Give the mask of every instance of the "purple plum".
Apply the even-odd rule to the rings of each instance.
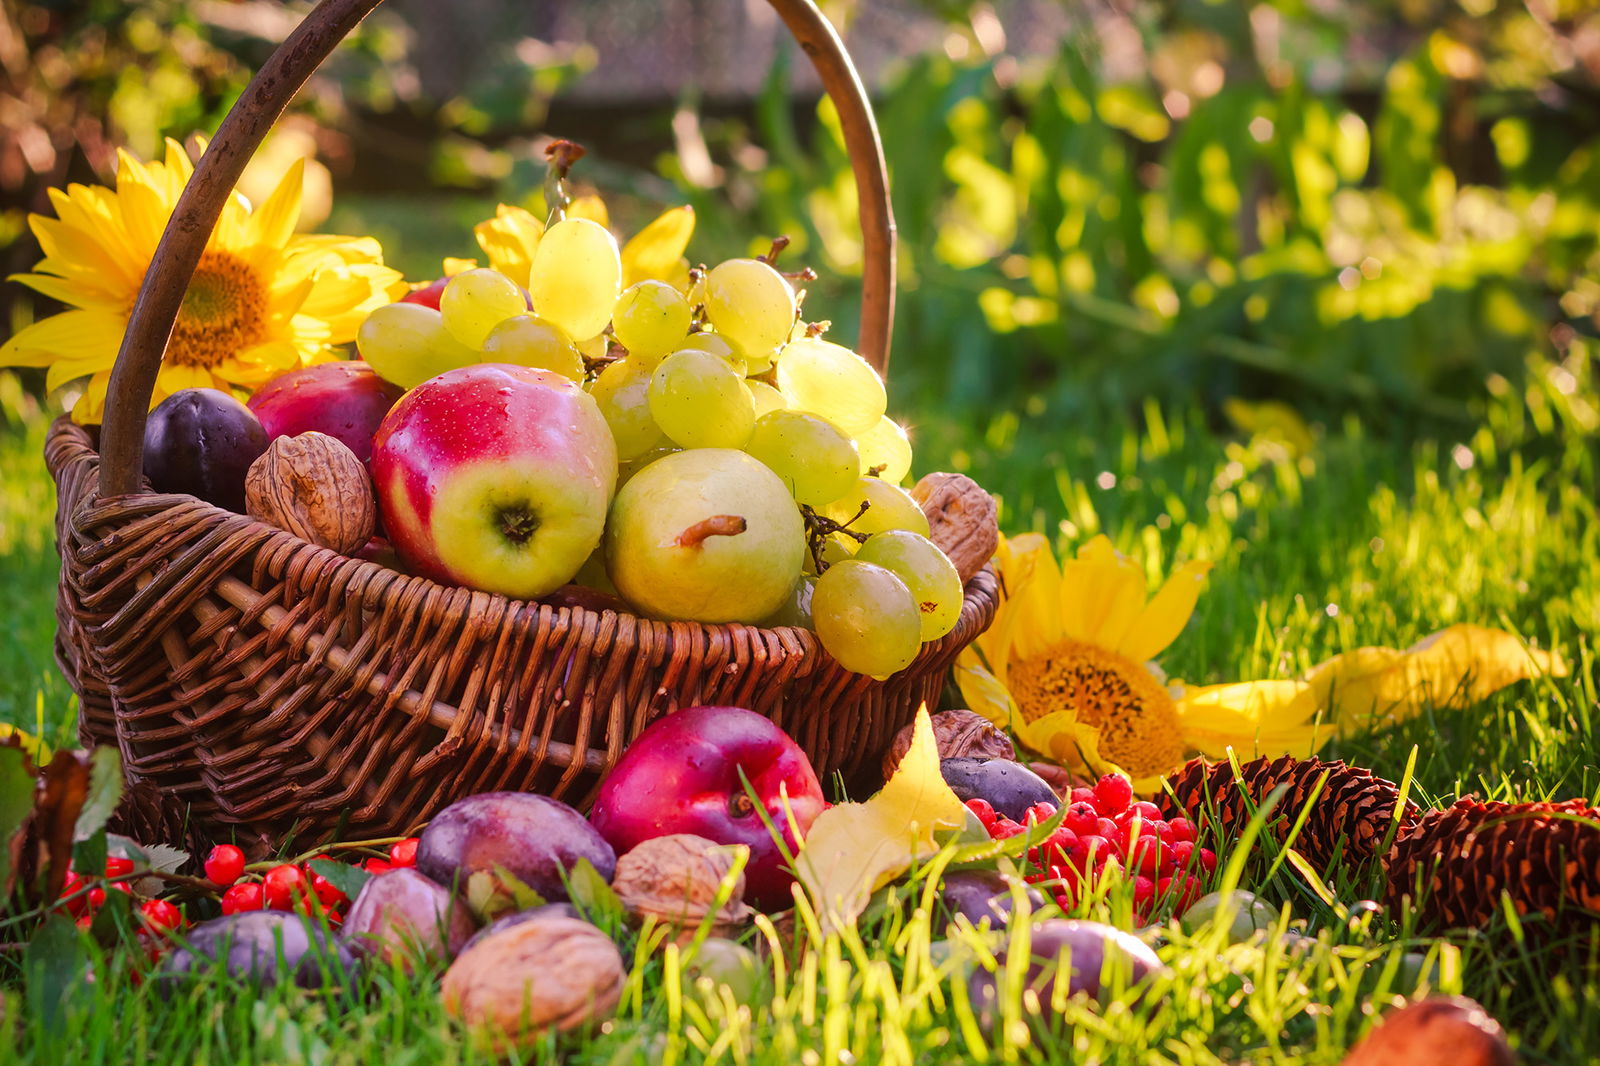
[[[232,396],[214,388],[181,389],[167,397],[149,413],[144,433],[143,471],[156,492],[187,493],[238,514],[245,512],[245,476],[253,461],[268,449],[268,435],[253,412]]]

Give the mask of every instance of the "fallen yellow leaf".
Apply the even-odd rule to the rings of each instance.
[[[1336,656],[1312,669],[1306,676],[1320,706],[1327,707],[1340,728],[1344,731],[1403,720],[1419,713],[1424,706],[1463,707],[1480,701],[1507,685],[1536,676],[1566,676],[1568,667],[1558,654],[1531,649],[1518,637],[1505,631],[1461,623],[1430,635],[1404,651],[1383,647],[1364,647]]]
[[[870,900],[872,893],[904,872],[916,861],[938,853],[935,832],[963,825],[966,808],[941,777],[938,750],[925,706],[917,714],[912,744],[889,781],[878,793],[863,803],[840,803],[823,812],[810,827],[796,861],[799,878],[821,918],[824,932],[851,926]]]

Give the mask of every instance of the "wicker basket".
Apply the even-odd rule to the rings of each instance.
[[[338,554],[191,497],[151,493],[140,476],[143,424],[165,341],[220,206],[257,144],[307,76],[379,0],[324,0],[264,65],[219,129],[177,206],[140,292],[112,378],[103,432],[57,421],[47,443],[46,460],[59,488],[57,528],[62,567],[58,604],[57,660],[81,697],[81,739],[120,748],[129,790],[121,820],[126,829],[162,840],[232,838],[258,852],[292,834],[300,839],[402,832],[459,796],[494,789],[533,790],[582,804],[625,748],[652,720],[680,706],[711,703],[744,705],[769,716],[802,743],[821,775],[867,776],[921,701],[935,702],[951,661],[993,618],[997,583],[989,570],[969,581],[959,624],[906,669],[883,683],[842,669],[806,630],[655,622],[617,613],[542,605],[441,585]],[[883,370],[893,309],[893,230],[881,149],[863,89],[836,35],[809,0],[771,0],[814,63],[840,111],[860,193],[866,254],[860,350]]]

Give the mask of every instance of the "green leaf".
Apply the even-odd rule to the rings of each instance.
[[[583,914],[587,921],[603,928],[619,926],[625,922],[626,912],[622,901],[610,884],[599,873],[589,860],[582,858],[565,876],[570,900]]]
[[[1309,861],[1293,847],[1285,848],[1284,856],[1300,875],[1305,882],[1326,906],[1333,907],[1338,900]]]
[[[27,754],[18,747],[0,746],[0,908],[9,899],[13,884],[15,866],[23,841],[23,829],[33,809],[34,803],[35,777],[27,769]]]
[[[544,905],[546,901],[540,894],[503,866],[496,864],[492,870],[478,870],[469,875],[466,882],[465,893],[469,908],[482,922],[487,923],[504,914]]]
[[[105,903],[95,912],[89,930],[90,936],[102,946],[111,947],[118,943],[126,931],[133,929],[133,898],[127,893],[112,888],[107,885]]]
[[[70,918],[52,913],[42,924],[28,945],[25,957],[25,967],[28,977],[25,984],[29,1011],[48,1029],[61,1029],[73,993],[85,985],[89,974],[90,961],[84,940]]]
[[[123,787],[122,766],[117,748],[99,747],[93,752],[88,794],[78,815],[74,831],[74,841],[85,840],[102,830],[119,803]]]
[[[105,870],[107,855],[107,836],[102,830],[92,834],[88,838],[77,841],[73,848],[74,868],[87,876],[96,876]]]
[[[357,867],[329,859],[312,859],[308,865],[313,872],[325,878],[349,899],[353,901],[358,895],[373,875]]]

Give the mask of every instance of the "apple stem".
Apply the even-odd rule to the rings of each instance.
[[[741,534],[747,530],[747,522],[742,516],[730,515],[715,515],[694,524],[683,531],[675,540],[679,546],[690,548],[699,548],[708,537],[715,536],[731,536]]]

